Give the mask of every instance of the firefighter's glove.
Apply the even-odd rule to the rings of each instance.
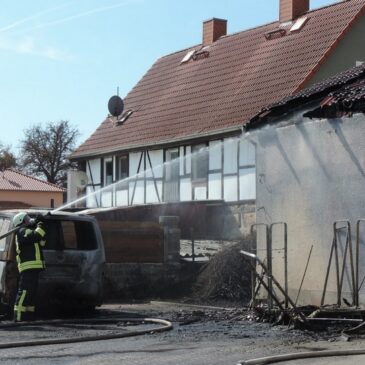
[[[45,221],[44,220],[44,216],[40,214],[38,214],[35,219],[37,223]]]
[[[37,224],[37,228],[40,228],[44,230],[44,222],[42,221],[38,221]]]
[[[34,227],[36,224],[37,223],[35,219],[33,218],[31,218],[27,224],[27,226],[32,227]]]

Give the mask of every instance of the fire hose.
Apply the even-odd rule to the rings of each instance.
[[[289,361],[301,359],[317,358],[324,357],[344,356],[365,355],[365,349],[354,349],[352,350],[329,350],[312,352],[292,353],[280,355],[277,355],[248,360],[239,362],[237,365],[263,365],[281,362],[285,361]]]
[[[121,322],[147,324],[145,323],[159,324],[160,326],[141,330],[131,331],[120,333],[115,333],[100,335],[87,336],[67,337],[48,339],[43,339],[28,341],[24,341],[4,343],[0,343],[0,349],[4,349],[20,347],[40,346],[44,345],[63,344],[97,341],[115,339],[138,336],[141,335],[167,331],[173,328],[171,322],[162,319],[148,318],[124,318],[122,319],[96,319],[62,320],[41,321],[0,324],[0,330],[2,329],[20,327],[26,326],[45,325],[70,324],[86,324],[84,323],[103,324],[108,323],[117,324]]]

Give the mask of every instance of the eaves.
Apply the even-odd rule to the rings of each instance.
[[[215,130],[211,132],[199,133],[199,135],[195,136],[190,135],[185,137],[180,137],[146,143],[134,144],[115,147],[108,149],[103,149],[103,151],[92,151],[84,153],[79,154],[76,156],[71,156],[68,158],[72,161],[75,161],[91,157],[96,158],[102,157],[107,155],[114,154],[120,152],[131,152],[143,149],[150,148],[154,149],[174,147],[182,144],[186,144],[189,142],[199,143],[201,141],[206,141],[210,137],[218,138],[229,137],[241,134],[243,131],[242,125],[245,123],[239,123],[241,124],[232,127]]]

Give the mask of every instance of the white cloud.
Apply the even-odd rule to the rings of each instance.
[[[26,29],[21,25],[31,22],[36,19],[39,19],[49,14],[55,13],[62,8],[68,7],[74,1],[70,1],[53,8],[48,9],[18,20],[5,26],[0,27],[0,49],[15,52],[20,54],[24,54],[43,57],[53,60],[65,61],[71,59],[71,55],[57,48],[49,46],[43,46],[32,37],[28,35],[23,37],[19,34],[28,34],[34,30],[39,29],[46,28],[93,15],[99,13],[108,11],[134,3],[142,2],[145,0],[123,0],[110,5],[106,5],[82,12],[50,21],[44,22]]]
[[[7,25],[0,28],[0,33],[2,33],[18,27],[22,24],[28,22],[32,20],[40,17],[49,13],[52,13],[57,11],[67,6],[73,2],[71,0],[70,2],[63,4],[60,5],[53,8],[42,11],[27,17],[18,20],[12,23]]]
[[[123,1],[116,4],[104,6],[100,7],[73,15],[59,19],[53,21],[40,24],[28,30],[29,31],[42,28],[46,28],[52,26],[57,25],[77,19],[86,17],[99,13],[104,12],[115,9],[120,7],[124,7],[132,3],[135,3],[143,1],[141,0],[125,0],[127,1]]]
[[[20,54],[27,55],[42,57],[53,60],[64,61],[70,59],[71,57],[70,55],[57,48],[49,46],[45,46],[38,44],[34,38],[30,36],[26,36],[18,39],[12,38],[8,38],[0,35],[0,49],[6,50]]]

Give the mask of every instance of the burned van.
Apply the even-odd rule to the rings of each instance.
[[[39,287],[37,296],[40,307],[46,306],[51,309],[91,309],[101,304],[103,295],[102,288],[105,260],[104,248],[101,234],[96,219],[90,216],[67,212],[48,213],[44,211],[28,210],[27,212],[32,218],[41,214],[46,234],[46,245],[44,249],[44,254],[46,269],[40,273]],[[0,240],[0,293],[2,305],[11,308],[16,296],[18,275],[15,248],[15,233],[12,233]],[[13,229],[12,220],[17,211],[0,211],[0,237]]]

